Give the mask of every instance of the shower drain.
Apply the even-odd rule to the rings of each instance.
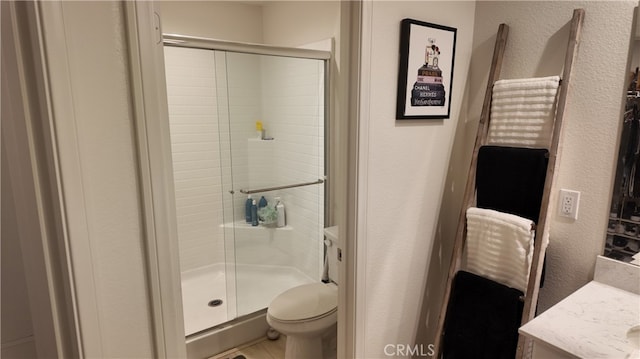
[[[223,300],[219,299],[215,299],[208,302],[208,306],[212,307],[216,307],[221,305],[223,304]]]

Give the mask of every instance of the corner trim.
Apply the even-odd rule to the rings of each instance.
[[[173,179],[166,88],[164,68],[163,46],[160,33],[159,12],[152,1],[124,2],[128,45],[132,103],[135,118],[139,180],[145,234],[147,281],[151,316],[153,323],[155,354],[156,358],[186,358],[186,350],[181,291],[180,270],[179,265],[177,237],[177,224],[173,191]]]

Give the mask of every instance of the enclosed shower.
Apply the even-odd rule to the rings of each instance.
[[[325,139],[327,55],[320,51],[272,48],[264,46],[233,44],[168,35],[165,39],[165,61],[178,233],[185,329],[188,336],[265,308],[275,296],[294,286],[320,280],[323,266],[323,232],[326,206]],[[256,224],[246,222],[245,205],[249,195],[258,202],[264,197],[267,202],[267,213],[273,214],[278,200],[284,205],[285,223],[279,225],[272,216],[265,216]]]

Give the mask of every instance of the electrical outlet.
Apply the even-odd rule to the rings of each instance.
[[[580,196],[580,192],[571,190],[561,189],[560,193],[558,213],[560,216],[569,218],[577,220],[579,203]]]

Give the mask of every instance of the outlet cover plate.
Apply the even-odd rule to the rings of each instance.
[[[563,189],[560,190],[559,200],[558,215],[564,217],[572,219],[577,221],[580,196],[580,192],[578,191]]]

